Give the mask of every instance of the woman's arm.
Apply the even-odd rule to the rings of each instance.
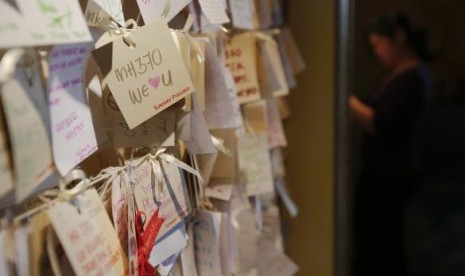
[[[356,124],[369,134],[374,135],[375,133],[374,120],[374,116],[375,112],[374,112],[373,108],[365,104],[354,96],[350,96],[349,100],[349,104],[351,115],[354,120]]]

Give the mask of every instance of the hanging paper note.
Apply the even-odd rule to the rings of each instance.
[[[134,31],[127,37],[116,40],[93,51],[93,54],[118,105],[130,129],[132,129],[190,94],[194,91],[190,77],[179,54],[167,25],[163,18]],[[156,33],[158,39],[151,41],[146,39]],[[125,43],[133,43],[132,47]]]
[[[128,185],[129,185],[128,180],[126,174],[120,174],[112,180],[111,187],[111,197],[112,215],[114,227],[124,251],[127,252],[128,248],[128,204],[127,200],[128,196],[127,192],[129,188]]]
[[[111,222],[95,189],[90,189],[77,196],[72,201],[58,203],[51,208],[47,212],[56,233],[70,261],[74,271],[78,276],[91,275],[112,275],[119,276],[127,273],[127,261],[116,233],[112,227]]]
[[[285,255],[278,250],[273,244],[272,242],[264,237],[260,237],[258,240],[258,253],[257,264],[259,272],[259,275],[280,276],[291,276],[296,274],[299,269],[297,265]]]
[[[88,2],[93,2],[110,17],[115,21],[121,26],[124,26],[125,24],[122,5],[121,0],[91,0]],[[86,8],[86,19],[87,17],[87,10]],[[88,3],[88,8],[90,3]],[[96,12],[95,10],[92,12]]]
[[[257,73],[257,71],[255,37],[250,33],[245,33],[236,35],[232,38],[231,42],[225,45],[224,58],[225,56],[225,63],[231,72],[233,76],[236,87],[239,103],[244,103],[258,100],[260,97]]]
[[[207,211],[200,211],[197,216],[198,222],[195,226],[194,231],[194,240],[195,254],[199,275],[222,275],[220,258],[219,229],[219,224],[215,223],[215,213]]]
[[[211,24],[221,24],[228,23],[229,19],[226,13],[225,8],[222,3],[222,1],[216,0],[199,0],[199,3],[203,13]]]
[[[254,1],[252,0],[229,0],[229,4],[231,12],[232,18],[232,22],[235,28],[240,29],[248,30],[252,30],[256,28],[256,19]]]
[[[81,11],[81,8],[78,1],[74,0],[65,1],[59,0],[17,0],[13,1],[0,1],[0,47],[29,46],[68,43],[73,43],[91,41],[92,39]]]
[[[83,86],[83,76],[84,70],[90,50],[91,44],[88,43],[84,44],[75,44],[55,46],[50,53],[49,64],[48,95],[54,158],[56,166],[63,177],[73,168],[93,153],[98,150],[91,114],[87,102]]]
[[[143,19],[146,24],[149,24],[161,17],[164,16],[167,22],[174,18],[182,9],[192,2],[192,0],[137,0],[138,5]],[[165,12],[167,14],[162,14]]]
[[[283,147],[287,147],[287,142],[279,112],[276,100],[275,98],[270,98],[266,100],[267,107],[266,110],[267,110],[268,132],[268,136],[269,148]]]
[[[12,78],[5,82],[2,87],[2,99],[11,140],[15,179],[15,189],[17,201],[21,201],[35,191],[43,182],[47,185],[44,181],[50,179],[54,170],[50,140],[48,133],[49,123],[47,107],[45,101],[45,93],[43,89],[37,65],[32,52],[28,52],[21,59]]]
[[[253,135],[245,135],[239,138],[238,148],[239,152],[239,163],[241,171],[244,171],[246,175],[246,187],[248,196],[269,193],[273,192],[273,181],[271,169],[271,165],[268,150],[268,137],[266,133],[258,133]]]

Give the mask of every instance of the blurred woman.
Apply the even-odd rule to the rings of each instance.
[[[363,155],[363,167],[360,182],[356,189],[355,218],[355,246],[356,250],[354,267],[355,275],[408,275],[403,251],[403,218],[405,206],[414,188],[420,180],[420,164],[416,147],[417,129],[420,120],[428,107],[431,82],[429,71],[425,64],[430,58],[425,31],[416,26],[405,16],[401,14],[380,17],[370,31],[368,40],[378,61],[390,71],[372,92],[364,102],[352,95],[348,100],[353,120],[364,132]]]

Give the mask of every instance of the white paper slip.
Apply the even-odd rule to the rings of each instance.
[[[205,196],[222,200],[226,201],[230,200],[234,186],[231,184],[226,184],[222,185],[216,185],[208,187],[205,191]]]
[[[125,26],[125,21],[123,13],[122,2],[121,0],[89,0],[89,2],[93,2],[96,4],[108,15],[121,26]]]
[[[206,42],[205,49],[205,77],[206,81],[205,94],[205,112],[204,110],[205,119],[209,129],[230,128],[236,127],[236,120],[233,102],[231,103],[228,89],[223,71],[223,67],[219,59],[218,59],[212,44]]]
[[[161,241],[155,244],[150,254],[149,262],[152,266],[156,266],[161,263],[165,260],[172,255],[181,251],[187,244],[186,238],[182,230],[176,230],[170,235]]]
[[[192,98],[193,109],[190,113],[190,119],[191,121],[189,125],[191,129],[190,130],[191,139],[188,141],[186,141],[186,145],[190,153],[197,154],[201,154],[216,153],[217,151],[212,141],[209,130],[204,117],[198,100],[197,95],[194,94]]]
[[[132,129],[192,93],[194,89],[189,75],[178,52],[166,22],[162,19],[159,19],[134,31],[126,39],[122,37],[93,51],[94,57],[104,75],[104,79],[111,91],[130,129]],[[145,39],[153,34],[157,34],[157,39],[153,41]]]
[[[127,192],[129,188],[128,186],[129,184],[126,174],[120,174],[112,180],[111,187],[111,200],[113,224],[117,234],[119,240],[122,246],[124,251],[127,252],[128,248],[128,201],[127,203],[128,194]]]
[[[226,13],[225,8],[220,0],[199,0],[199,3],[203,13],[208,19],[209,23],[214,24],[222,24],[227,23],[229,22],[229,18]]]
[[[88,105],[83,84],[83,76],[88,57],[92,46],[90,42],[82,44],[73,44],[56,46],[50,51],[49,66],[49,75],[47,88],[48,98],[48,103],[50,115],[53,152],[56,167],[62,176],[66,175],[69,171],[88,157],[98,149],[90,109]]]
[[[257,260],[258,270],[258,275],[281,276],[291,276],[296,274],[299,269],[297,265],[285,255],[278,250],[273,244],[272,242],[261,236],[258,240],[258,256]]]
[[[270,193],[274,191],[270,159],[268,151],[268,138],[266,133],[258,133],[254,135],[245,135],[239,138],[238,148],[239,154],[239,164],[241,171],[244,171],[246,175],[246,188],[248,197],[249,196]]]
[[[18,276],[27,276],[31,274],[29,270],[30,255],[29,248],[28,232],[30,232],[29,225],[22,225],[15,229],[15,249],[16,254],[15,258],[16,266],[16,271]]]
[[[81,11],[81,8],[77,0],[70,0],[66,1],[58,0],[40,0],[36,1],[24,0],[16,0],[14,1],[0,1],[0,47],[4,48],[18,46],[33,46],[53,44],[72,43],[91,41],[92,39]]]
[[[24,54],[16,68],[14,75],[3,84],[1,93],[2,101],[5,111],[6,120],[8,125],[12,147],[13,160],[15,180],[16,201],[22,201],[42,185],[42,183],[51,176],[54,170],[51,148],[50,138],[48,133],[49,125],[49,120],[47,108],[45,101],[45,93],[41,81],[40,76],[33,51]]]
[[[229,0],[229,4],[232,17],[232,22],[235,28],[240,29],[248,30],[252,30],[256,28],[255,9],[254,0]]]
[[[182,274],[183,275],[185,275],[198,276],[197,269],[194,252],[194,228],[191,224],[187,226],[187,233],[186,233],[188,237],[187,241],[187,245],[183,250],[181,254]]]
[[[283,127],[278,108],[277,103],[275,98],[270,98],[266,100],[267,108],[268,133],[268,140],[269,148],[283,147],[287,147],[287,141]]]
[[[246,272],[255,267],[257,259],[257,239],[258,237],[256,227],[256,221],[254,213],[251,209],[245,209],[238,213],[233,219],[233,223],[235,234],[239,259],[239,272]]]
[[[222,271],[220,257],[219,230],[219,224],[215,223],[214,213],[207,211],[200,211],[197,217],[199,221],[195,226],[194,231],[195,254],[199,275],[222,275]]]
[[[138,5],[143,19],[146,24],[152,23],[152,22],[161,17],[164,16],[167,22],[168,22],[172,19],[183,9],[190,3],[193,1],[191,0],[137,0]]]
[[[260,95],[257,72],[256,51],[256,43],[255,36],[250,33],[244,33],[233,36],[229,44],[225,45],[224,57],[225,59],[225,64],[231,72],[236,86],[238,102],[243,103],[251,102],[260,99]]]
[[[11,276],[15,275],[14,272],[14,266],[11,259],[8,255],[8,251],[12,250],[11,246],[8,244],[12,240],[10,236],[10,231],[7,229],[2,229],[0,232],[0,245],[3,250],[0,250],[0,275]]]
[[[91,189],[84,192],[69,202],[62,202],[55,205],[47,211],[49,217],[52,223],[54,229],[70,261],[74,271],[78,276],[91,275],[112,275],[119,276],[125,274],[127,270],[127,261],[122,249],[116,233],[113,228],[109,218],[95,189]]]

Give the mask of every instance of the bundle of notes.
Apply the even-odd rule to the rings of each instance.
[[[15,0],[0,2],[0,245],[0,275],[213,275],[294,275],[299,268],[284,254],[279,205],[293,216],[297,215],[297,208],[288,193],[282,152],[287,144],[282,122],[290,115],[286,97],[296,84],[294,76],[305,68],[290,31],[284,25],[281,1],[273,0]]]

